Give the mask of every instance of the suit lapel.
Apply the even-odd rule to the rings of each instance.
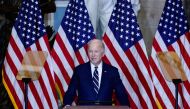
[[[106,78],[107,71],[106,68],[104,61],[103,63],[102,70],[102,74],[100,86],[99,93],[101,93],[101,91],[105,84],[104,85]]]
[[[87,75],[86,75],[88,79],[86,82],[89,82],[90,84],[89,90],[93,91],[93,93],[95,93],[92,79],[92,75],[90,62],[88,62],[87,65]]]

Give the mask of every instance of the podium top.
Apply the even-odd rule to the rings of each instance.
[[[31,78],[32,80],[36,80],[38,79],[43,68],[45,62],[48,55],[48,53],[44,51],[28,51],[24,56],[23,61],[22,59],[22,64],[16,77],[18,81],[19,80],[22,80],[24,78]]]
[[[165,76],[166,80],[171,81],[175,79],[181,79],[181,81],[186,81],[187,79],[187,78],[183,69],[182,64],[181,66],[181,61],[178,55],[174,52],[159,52],[157,55],[158,60],[161,67],[162,72],[163,70],[164,78]]]

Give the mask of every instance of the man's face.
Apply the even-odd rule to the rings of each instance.
[[[90,43],[88,47],[88,55],[91,62],[93,64],[96,66],[98,66],[100,63],[104,54],[104,50],[100,42],[93,41],[95,42]]]

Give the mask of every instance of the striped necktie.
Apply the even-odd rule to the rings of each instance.
[[[95,67],[95,69],[93,75],[93,79],[94,89],[97,94],[98,94],[99,86],[99,77],[97,68],[99,67]]]

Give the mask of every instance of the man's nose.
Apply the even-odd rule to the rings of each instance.
[[[92,52],[92,56],[94,57],[95,56],[95,52]]]

